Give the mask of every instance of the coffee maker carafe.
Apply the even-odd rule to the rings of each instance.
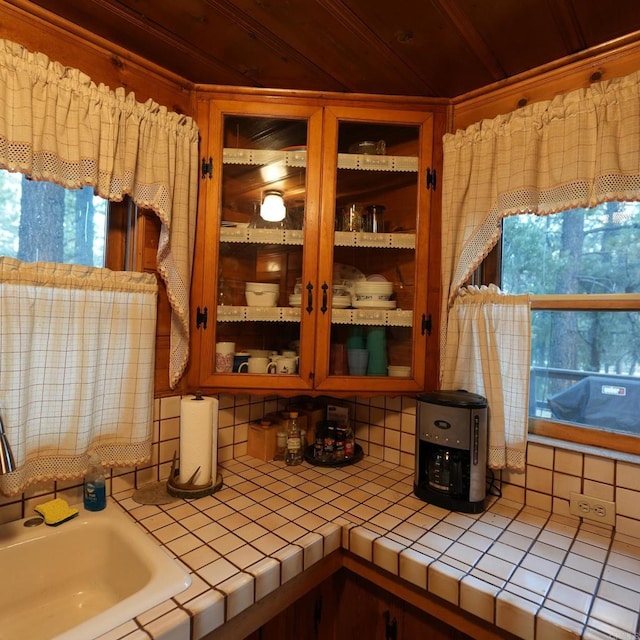
[[[417,396],[416,447],[414,492],[416,496],[430,503],[456,511],[475,513],[483,512],[486,495],[487,433],[487,400],[479,395],[460,390],[456,391],[441,391]]]

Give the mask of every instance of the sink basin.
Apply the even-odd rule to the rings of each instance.
[[[24,526],[31,518],[0,525],[0,566],[3,572],[0,585],[0,640],[22,638],[34,640],[88,640],[101,635],[186,589],[192,583],[188,571],[161,547],[116,504],[109,501],[106,509],[99,512],[88,512],[79,507],[80,515],[53,528],[44,524],[32,527]]]

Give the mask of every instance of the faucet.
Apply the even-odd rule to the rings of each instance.
[[[5,434],[1,416],[0,417],[0,475],[15,471],[15,463],[11,448]]]

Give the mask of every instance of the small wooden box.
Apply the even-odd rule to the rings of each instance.
[[[275,458],[276,450],[276,437],[277,431],[282,428],[277,424],[264,425],[257,423],[249,424],[247,454],[253,457],[265,461],[270,461]]]

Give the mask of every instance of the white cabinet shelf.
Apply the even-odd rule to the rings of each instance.
[[[332,323],[336,324],[355,325],[384,326],[409,327],[413,325],[413,311],[397,309],[393,310],[371,309],[332,309]],[[302,311],[300,307],[265,307],[243,306],[217,306],[217,322],[242,322],[251,321],[274,322],[300,322]]]
[[[236,227],[222,226],[220,232],[220,242],[254,244],[291,245],[303,245],[303,230],[253,229],[245,227]],[[358,232],[342,232],[335,232],[335,246],[364,247],[387,249],[415,249],[416,239],[414,233],[380,233]]]
[[[224,148],[223,153],[223,163],[229,165],[233,164],[258,166],[271,165],[278,163],[285,167],[306,167],[307,161],[307,154],[306,149],[287,150],[269,150],[234,148]],[[338,169],[347,169],[371,171],[418,172],[418,158],[414,156],[400,156],[338,153]]]

